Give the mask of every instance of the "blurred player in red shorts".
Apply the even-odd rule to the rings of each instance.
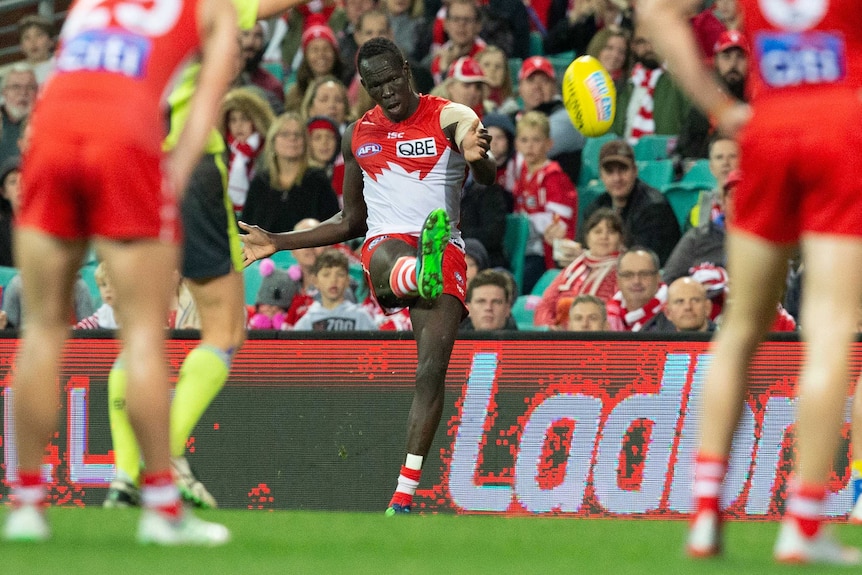
[[[687,547],[692,556],[708,556],[721,552],[721,520],[718,500],[733,436],[747,388],[749,362],[772,321],[786,275],[786,266],[796,244],[801,248],[806,270],[801,318],[807,351],[799,385],[795,476],[774,553],[780,562],[859,564],[862,560],[860,551],[838,545],[822,522],[822,511],[843,421],[848,381],[848,358],[856,333],[856,309],[862,297],[862,35],[862,8],[857,0],[741,0],[747,36],[752,40],[751,109],[725,94],[701,62],[685,14],[700,5],[698,0],[643,0],[638,9],[656,45],[696,103],[712,117],[722,132],[739,137],[744,178],[734,194],[734,219],[729,224],[727,251],[734,297],[713,347],[714,356],[704,389],[704,409],[694,488],[696,507]]]
[[[139,543],[212,545],[227,542],[230,532],[221,525],[204,522],[184,512],[170,469],[168,372],[164,355],[164,323],[175,282],[180,234],[176,194],[184,189],[216,117],[221,98],[233,76],[238,49],[235,12],[228,0],[156,0],[146,3],[117,0],[74,3],[61,33],[56,72],[46,84],[31,121],[32,138],[24,160],[22,197],[14,246],[24,288],[24,326],[13,382],[18,470],[13,489],[13,505],[4,525],[3,538],[14,541],[44,541],[51,536],[43,511],[47,496],[41,469],[44,450],[56,425],[59,361],[67,333],[71,290],[89,240],[93,240],[111,275],[120,305],[117,309],[129,372],[127,401],[130,418],[143,452],[146,470],[138,535]],[[203,58],[200,80],[184,132],[170,156],[162,154],[165,124],[163,98],[178,68],[197,53]]]

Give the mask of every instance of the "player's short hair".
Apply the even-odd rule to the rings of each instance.
[[[20,19],[17,24],[17,29],[19,40],[27,30],[33,27],[39,28],[50,37],[53,37],[54,33],[54,26],[52,21],[48,18],[44,16],[36,14],[31,14]]]
[[[332,248],[324,250],[316,259],[312,268],[312,273],[315,274],[324,269],[334,267],[343,269],[345,271],[349,271],[349,264],[347,256],[339,250]]]
[[[574,298],[569,308],[570,312],[577,305],[583,303],[596,305],[599,308],[603,322],[607,320],[607,312],[606,303],[601,299],[594,295],[587,294],[583,294]]]
[[[545,138],[550,138],[550,125],[548,117],[543,113],[536,111],[532,111],[524,113],[516,124],[516,136],[521,135],[523,129],[535,129],[540,131]]]
[[[469,303],[472,299],[473,292],[477,288],[489,285],[500,287],[504,292],[506,298],[506,302],[510,304],[513,302],[513,284],[507,272],[495,269],[486,269],[477,273],[470,282],[468,286],[465,301]]]
[[[359,50],[357,56],[357,66],[359,67],[363,61],[370,59],[376,56],[385,56],[390,59],[400,67],[406,62],[403,54],[394,42],[388,38],[378,37],[370,40],[362,45]]]

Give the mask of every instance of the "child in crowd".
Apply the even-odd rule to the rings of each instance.
[[[41,86],[47,78],[54,65],[52,56],[55,45],[54,38],[54,26],[50,19],[40,15],[31,14],[24,17],[17,23],[20,46],[28,64],[32,67],[38,83]]]
[[[81,319],[74,327],[74,329],[117,329],[118,327],[113,308],[114,300],[114,292],[104,261],[95,268],[94,276],[102,302],[102,304],[93,315]]]
[[[515,211],[527,214],[531,222],[531,231],[527,246],[522,293],[529,293],[535,283],[546,270],[556,266],[552,258],[552,245],[557,236],[574,239],[577,213],[577,192],[573,184],[557,162],[548,159],[548,154],[553,144],[548,117],[538,111],[526,112],[517,123],[515,145],[519,156],[516,163],[514,192],[515,200]],[[553,225],[554,238],[545,233]]]
[[[346,300],[345,293],[349,284],[349,265],[346,255],[335,249],[327,249],[318,256],[312,269],[319,292],[320,300],[314,302],[296,324],[294,329],[300,331],[336,331],[377,330],[377,325],[369,313],[357,304]]]
[[[229,148],[228,171],[228,191],[236,213],[240,213],[245,203],[250,183],[256,171],[256,161],[264,146],[264,139],[274,117],[272,110],[266,101],[248,88],[237,88],[227,93],[222,104],[221,124],[220,128]]]
[[[257,330],[275,330],[288,329],[286,321],[289,309],[297,293],[297,284],[290,277],[286,270],[276,269],[274,262],[268,258],[261,261],[259,269],[263,279],[257,295],[254,311],[248,322],[248,329]]]
[[[341,135],[338,127],[332,119],[326,116],[315,116],[308,119],[307,124],[309,142],[308,151],[308,165],[323,169],[331,180],[333,188],[339,198],[339,205],[343,205],[342,196],[342,189],[344,174],[344,162],[341,153]]]

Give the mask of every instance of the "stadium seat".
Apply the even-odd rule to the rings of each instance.
[[[539,279],[533,287],[531,291],[531,295],[536,295],[541,297],[544,292],[553,281],[560,274],[562,270],[558,268],[554,268],[546,271]]]
[[[599,177],[599,152],[601,147],[607,142],[618,138],[615,134],[611,133],[593,138],[587,138],[582,153],[582,164],[578,184],[578,188],[584,187],[595,183]]]
[[[544,56],[543,38],[540,32],[535,31],[531,31],[529,38],[529,48],[531,56]]]
[[[581,227],[584,223],[585,216],[587,209],[597,197],[606,191],[604,184],[601,181],[587,186],[578,188],[578,218],[576,231],[581,229]]]
[[[513,305],[511,314],[517,325],[519,330],[535,331],[537,329],[533,322],[535,310],[540,298],[534,295],[523,295],[517,297]]]
[[[676,144],[677,136],[663,135],[648,135],[640,137],[633,147],[636,161],[652,161],[668,159],[672,150]]]
[[[512,80],[513,84],[513,89],[516,93],[518,91],[514,88],[518,85],[518,77],[520,69],[524,61],[520,58],[509,58],[508,61],[509,70],[509,74]]]
[[[0,302],[2,302],[2,295],[5,288],[9,283],[18,273],[18,269],[13,267],[0,266]]]
[[[698,160],[687,170],[681,179],[681,183],[702,187],[702,189],[712,189],[718,184],[709,168],[709,160]]]
[[[564,75],[568,67],[575,58],[576,56],[575,51],[568,51],[557,54],[548,56],[546,57],[551,63],[554,68],[558,81],[562,81]]]
[[[369,291],[367,283],[365,279],[364,273],[360,264],[349,264],[349,273],[351,280],[356,281],[357,287],[354,293],[358,303],[362,303],[368,295]]]
[[[256,296],[262,282],[262,277],[259,270],[260,264],[260,260],[252,262],[244,271],[245,301],[246,305],[254,305],[256,302]]]
[[[686,226],[686,221],[692,208],[698,201],[702,188],[676,183],[678,184],[669,184],[662,188],[662,192],[670,204],[676,217],[681,230],[685,230]]]
[[[530,230],[530,221],[526,215],[518,213],[507,214],[505,232],[503,241],[505,250],[510,262],[510,270],[515,280],[519,294],[523,282],[524,264],[527,242],[529,238]]]
[[[672,160],[658,160],[654,161],[637,161],[638,171],[638,177],[647,184],[659,190],[670,184],[673,180],[674,169]]]
[[[297,262],[291,251],[287,250],[282,250],[284,251],[279,251],[270,256],[270,257],[277,268],[286,269],[293,265],[297,263]]]

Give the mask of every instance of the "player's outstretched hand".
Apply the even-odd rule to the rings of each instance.
[[[490,148],[491,136],[485,128],[480,128],[480,120],[476,118],[462,141],[463,156],[467,162],[475,162],[488,157],[488,153]]]
[[[258,226],[246,224],[245,222],[239,221],[238,226],[247,233],[240,235],[240,238],[243,244],[244,260],[244,265],[247,266],[255,261],[269,256],[276,252],[276,247],[270,237],[269,233]]]

